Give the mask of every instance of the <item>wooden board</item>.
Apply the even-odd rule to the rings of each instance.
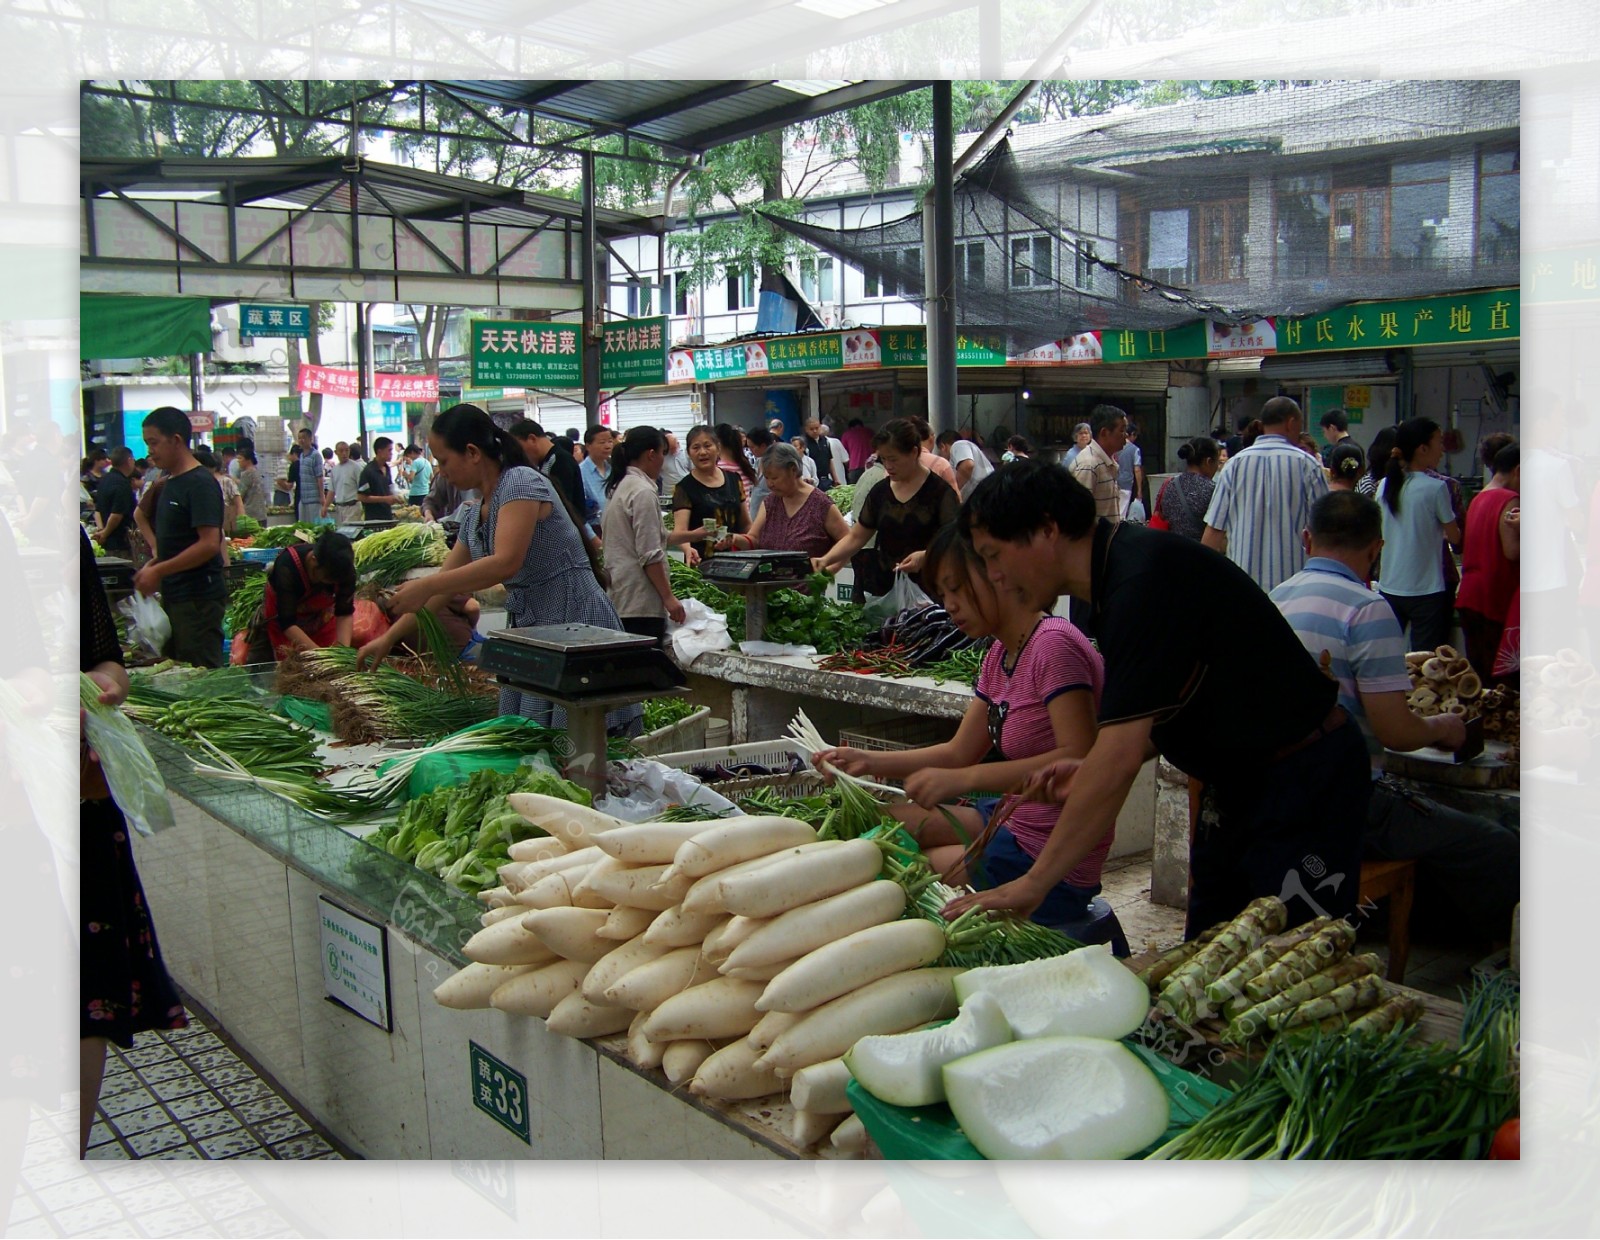
[[[1520,764],[1508,758],[1510,747],[1503,741],[1488,741],[1484,752],[1470,762],[1458,764],[1447,751],[1428,748],[1407,753],[1385,752],[1384,766],[1387,773],[1398,778],[1449,786],[1484,789],[1514,788],[1520,784]]]

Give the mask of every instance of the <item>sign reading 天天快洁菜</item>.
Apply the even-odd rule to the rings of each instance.
[[[476,1043],[469,1040],[469,1066],[473,1105],[523,1141],[531,1144],[530,1136],[527,1083],[526,1076],[497,1058]]]
[[[324,989],[327,997],[384,1030],[391,1030],[387,945],[383,926],[358,917],[319,895],[317,903]]]
[[[1276,344],[1278,353],[1295,353],[1440,345],[1516,339],[1520,336],[1519,289],[1502,289],[1398,301],[1359,303],[1300,318],[1277,319]]]
[[[470,326],[471,381],[476,386],[515,386],[568,388],[582,386],[580,327],[576,324],[539,324],[502,320],[472,320]]]
[[[659,385],[665,383],[668,330],[666,317],[657,317],[648,319],[620,321],[604,325],[601,358],[601,384],[608,388],[638,385]]]

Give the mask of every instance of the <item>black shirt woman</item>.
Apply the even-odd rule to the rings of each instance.
[[[678,482],[672,496],[674,535],[688,535],[686,559],[690,566],[713,553],[715,542],[706,523],[713,522],[718,529],[718,539],[725,533],[747,533],[750,523],[741,476],[736,469],[724,469],[719,460],[723,450],[717,431],[705,424],[692,429],[687,438],[687,449],[692,467],[691,472]]]
[[[872,555],[856,558],[855,598],[888,593],[897,572],[920,573],[925,552],[937,532],[957,518],[961,506],[956,492],[922,463],[920,437],[911,420],[891,419],[873,438],[873,448],[888,477],[872,488],[856,524],[827,554],[813,561],[817,570],[836,574],[876,533],[877,539]]]
[[[294,651],[352,645],[356,574],[352,543],[346,536],[331,529],[322,531],[313,544],[298,544],[282,549],[269,572],[261,610],[252,622],[248,661],[254,663],[280,661]]]

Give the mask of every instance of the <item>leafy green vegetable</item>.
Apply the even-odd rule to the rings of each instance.
[[[644,704],[644,727],[647,734],[681,721],[694,713],[697,708],[693,702],[681,697],[663,697],[648,699]]]

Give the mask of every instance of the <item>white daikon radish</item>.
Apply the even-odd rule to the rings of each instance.
[[[666,1044],[662,1062],[662,1070],[672,1084],[676,1085],[693,1077],[700,1067],[714,1052],[715,1048],[711,1042],[698,1039],[672,1041]]]
[[[522,878],[524,872],[535,867],[538,863],[532,861],[524,862],[513,861],[498,867],[497,874],[502,884],[509,890],[514,892],[519,891],[529,884]]]
[[[579,993],[574,993],[561,1001],[545,1021],[550,1032],[574,1038],[594,1038],[608,1036],[628,1029],[635,1014],[627,1009],[598,1006],[590,1003]]]
[[[783,961],[774,964],[744,968],[730,968],[725,963],[717,968],[722,975],[749,981],[768,982],[776,978],[795,961]]]
[[[882,978],[935,962],[945,951],[945,931],[927,919],[916,918],[886,923],[855,932],[803,956],[771,981],[756,1006],[762,1011],[807,1011]]]
[[[1169,1123],[1169,1104],[1163,1088],[1151,1070],[1137,1056],[1115,1040],[1075,1037],[1045,1037],[1009,1043],[952,1062],[943,1069],[945,1091],[951,1110],[972,1144],[988,1159],[1126,1159],[1161,1138]]]
[[[751,1030],[761,1017],[753,1005],[763,989],[762,984],[719,977],[679,993],[666,1000],[654,1011],[645,1027],[646,1036],[657,1041],[697,1038],[712,1039],[741,1038]]]
[[[474,934],[462,948],[462,952],[469,960],[485,964],[512,965],[533,965],[551,962],[558,954],[523,925],[522,920],[513,918],[501,921]]]
[[[552,964],[521,973],[502,984],[491,995],[489,1005],[504,1012],[546,1019],[561,1001],[577,992],[588,968],[584,962],[560,960]]]
[[[489,910],[480,917],[480,925],[484,927],[490,926],[513,917],[520,917],[526,914],[527,908],[518,904],[499,906]]]
[[[507,798],[510,808],[527,820],[562,841],[570,851],[590,846],[596,835],[630,824],[584,806],[558,798],[532,793],[512,793]]]
[[[655,959],[663,953],[663,949],[644,943],[640,936],[620,946],[614,945],[608,953],[594,964],[584,982],[582,992],[589,1001],[598,1006],[615,1006],[605,995],[606,990],[614,983],[632,970]]]
[[[690,1084],[691,1092],[701,1096],[729,1100],[745,1100],[780,1093],[784,1087],[782,1082],[771,1070],[757,1066],[758,1051],[741,1038],[709,1056],[701,1065]]]
[[[983,967],[970,970],[956,983],[956,993],[963,1003],[978,991],[992,992],[1005,1013],[1015,1038],[1020,1040],[1053,1035],[1101,1038],[1116,1041],[1142,1026],[1151,1006],[1146,984],[1113,956],[1110,945],[1091,945],[1054,957],[1013,965]]]
[[[652,923],[647,933],[653,942],[665,947],[673,948],[703,944],[710,934],[729,919],[724,914],[685,914],[680,903],[661,913]]]
[[[617,942],[624,942],[640,936],[645,933],[659,915],[651,910],[618,906],[609,912],[606,922],[597,933],[598,937]]]
[[[964,1002],[957,1017],[949,1023],[933,1028],[891,1035],[861,1037],[842,1060],[852,1075],[875,1097],[897,1106],[918,1107],[944,1101],[943,1066],[954,1061],[1012,1040],[1011,1029],[999,1002],[989,992],[979,991]]]
[[[757,857],[695,879],[683,901],[684,912],[694,914],[723,911],[712,894],[720,880],[774,864],[798,854],[799,849],[826,849],[837,847],[840,841],[817,841],[810,844],[806,844]]]
[[[588,870],[589,866],[581,866],[570,870],[547,875],[515,895],[515,901],[525,908],[538,909],[572,906],[574,890]]]
[[[955,1015],[957,1007],[952,981],[962,970],[946,968],[922,968],[884,978],[812,1010],[790,1028],[781,1033],[764,1054],[763,1062],[774,1070],[790,1073],[825,1060],[842,1056],[863,1036],[902,1032],[932,1020]]]
[[[486,889],[478,893],[478,899],[491,908],[504,906],[514,901],[514,894],[501,884],[493,888]]]
[[[829,1138],[830,1147],[839,1154],[850,1157],[856,1157],[864,1152],[867,1141],[867,1134],[864,1125],[858,1116],[852,1115],[835,1128]]]
[[[602,910],[557,907],[528,913],[518,924],[547,946],[551,952],[566,959],[595,962],[617,948],[615,944],[597,937],[596,932],[605,922],[608,913]]]
[[[843,1059],[832,1059],[795,1071],[790,1080],[790,1101],[795,1108],[818,1114],[836,1115],[853,1112],[853,1107],[846,1094],[846,1086],[853,1076]]]
[[[672,860],[675,873],[697,878],[755,858],[816,840],[816,831],[803,821],[776,816],[746,816],[704,828],[677,849]]]
[[[793,1113],[789,1134],[793,1143],[803,1149],[809,1149],[828,1136],[842,1121],[842,1116],[837,1113],[815,1113],[796,1108]]]
[[[490,1005],[490,997],[495,989],[512,978],[537,966],[506,966],[483,964],[473,962],[453,974],[433,990],[433,996],[439,1005],[456,1010],[487,1009]]]
[[[507,851],[513,862],[530,862],[550,860],[565,854],[568,850],[562,841],[552,836],[540,835],[517,841],[509,845]]]
[[[642,1027],[647,1017],[647,1012],[638,1012],[628,1027],[627,1056],[632,1063],[641,1068],[652,1069],[661,1067],[666,1047],[671,1044],[652,1042],[642,1034]]]
[[[753,1046],[764,1051],[773,1044],[781,1033],[799,1022],[803,1017],[804,1013],[769,1012],[764,1014],[747,1036]]]
[[[755,967],[783,960],[791,960],[855,932],[898,919],[905,909],[905,891],[899,884],[887,879],[876,879],[844,892],[790,910],[759,926],[728,955],[726,963],[737,968]]]
[[[723,877],[714,885],[712,898],[726,912],[751,917],[773,917],[795,908],[859,886],[876,878],[883,867],[883,854],[871,840],[860,839],[838,842],[835,847],[782,859],[757,870]]]
[[[586,891],[596,894],[614,904],[657,911],[665,911],[677,905],[693,880],[682,878],[666,883],[660,882],[667,866],[657,865],[632,867],[608,857],[590,870],[582,886],[574,894],[575,901]]]
[[[736,947],[764,924],[763,919],[740,917],[721,914],[722,924],[705,938],[704,949],[708,957],[721,964]]]
[[[705,831],[708,824],[701,822],[683,823],[647,823],[627,826],[596,836],[596,844],[607,854],[625,863],[638,866],[672,864],[677,851],[684,842]]]
[[[590,847],[571,852],[567,852],[542,860],[525,863],[519,875],[520,889],[526,890],[551,874],[584,870],[604,857],[598,848]],[[519,889],[508,883],[507,887],[515,892]]]
[[[601,994],[604,1002],[642,1012],[653,1011],[671,997],[717,977],[714,968],[704,961],[698,948],[692,946],[670,950],[633,968],[610,983]]]

